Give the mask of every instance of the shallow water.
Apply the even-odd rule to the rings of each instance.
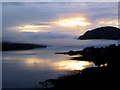
[[[87,40],[89,41],[82,41],[82,44],[79,40],[79,46],[75,44],[68,46],[69,45],[61,46],[52,46],[45,48],[34,49],[30,50],[16,51],[9,51],[3,52],[3,83],[3,88],[27,88],[36,87],[39,81],[43,81],[47,79],[56,78],[61,74],[63,74],[69,71],[76,70],[82,70],[88,67],[93,67],[95,66],[93,63],[85,61],[82,61],[70,60],[71,57],[67,55],[65,55],[53,54],[59,51],[60,51],[79,50],[84,48],[85,47],[93,45],[98,46],[103,46],[111,44],[117,44],[117,41],[109,40],[97,41],[95,40],[91,41]]]

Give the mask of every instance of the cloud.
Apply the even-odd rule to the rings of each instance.
[[[63,38],[72,37],[77,35],[78,36],[82,34],[88,30],[90,30],[97,27],[109,25],[117,26],[116,21],[117,23],[117,19],[118,11],[117,13],[118,6],[117,8],[117,3],[113,2],[112,3],[102,2],[97,2],[87,3],[83,2],[79,3],[73,2],[75,3],[69,2],[65,2],[67,3],[61,2],[61,3],[56,2],[52,3],[46,2],[38,2],[18,2],[16,3],[3,3],[3,9],[2,13],[3,17],[2,16],[3,22],[2,21],[3,27],[3,35],[4,39],[9,40],[13,40],[17,39],[19,41],[26,40],[30,41],[34,41],[34,39],[36,39],[40,40],[44,38],[44,39]],[[82,17],[86,18],[86,20],[81,22],[77,22],[77,24],[74,20],[74,25],[77,27],[70,27],[70,25],[73,25],[73,21],[72,21],[68,18],[79,18]],[[58,25],[51,22],[56,22],[63,19],[65,20],[66,19],[72,22],[63,23],[69,25],[69,27],[64,27],[62,22],[62,25]],[[82,23],[86,24],[90,23],[92,25],[81,26],[80,23],[84,24]]]
[[[81,17],[76,17],[72,18],[66,18],[58,21],[52,22],[55,24],[65,27],[74,27],[81,26],[85,26],[92,25],[88,22],[87,22],[85,18]]]

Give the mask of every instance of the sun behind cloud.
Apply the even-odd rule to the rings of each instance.
[[[86,18],[82,17],[77,17],[73,18],[67,18],[61,19],[57,21],[53,22],[54,23],[61,26],[68,27],[73,27],[82,26],[86,26],[91,25],[91,23],[86,21]]]
[[[18,26],[14,26],[6,29],[15,30],[16,31],[17,30],[19,32],[35,32],[33,33],[38,32],[47,32],[49,31],[45,29],[48,28],[52,27],[49,25],[37,25],[31,24],[33,25],[30,24],[28,25]]]
[[[30,29],[32,30],[26,29],[28,30],[21,30],[18,32],[47,32],[47,30],[39,30],[35,29],[35,30]]]
[[[45,25],[23,25],[25,26],[20,26],[16,28],[23,29],[34,28],[38,28],[45,27],[49,28],[51,26]]]
[[[18,32],[47,32],[47,30],[40,30],[43,28],[50,28],[50,26],[46,25],[27,25],[23,26],[15,27],[21,30]]]

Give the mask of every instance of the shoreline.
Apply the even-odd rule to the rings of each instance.
[[[116,46],[117,45],[109,45],[109,46],[97,48],[93,47],[94,46],[85,48],[81,51],[74,51],[64,52],[54,53],[57,54],[64,54],[73,55],[82,54],[82,57],[84,61],[91,61],[95,63],[97,67],[95,67],[87,68],[81,71],[77,70],[75,72],[77,73],[69,75],[64,75],[61,77],[56,78],[58,79],[50,79],[43,82],[39,82],[39,84],[44,86],[46,88],[50,88],[47,86],[51,85],[50,89],[51,87],[52,89],[65,88],[79,88],[79,89],[83,88],[83,90],[87,86],[93,86],[101,88],[108,88],[113,87],[113,83],[110,81],[114,81],[113,82],[119,77],[113,77],[113,73],[116,76],[115,72],[116,68],[112,66],[117,63],[117,62],[120,58],[118,53],[120,52],[120,45]],[[78,57],[78,61],[79,60],[82,58]],[[76,57],[72,59],[75,60],[76,60]],[[45,84],[46,84],[46,86],[42,85]]]
[[[7,42],[3,42],[2,45],[2,50],[0,51],[14,51],[23,50],[27,50],[37,48],[46,48],[48,46],[44,45],[39,45],[35,44],[23,43],[13,43]]]

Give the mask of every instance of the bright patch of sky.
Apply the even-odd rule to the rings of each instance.
[[[80,3],[72,2],[3,2],[2,5],[2,15],[3,37],[4,40],[9,40],[14,41],[14,39],[16,39],[27,40],[28,38],[32,40],[37,39],[54,38],[61,38],[74,37],[78,37],[87,31],[93,29],[97,27],[106,26],[118,26],[118,3],[116,2],[85,2],[78,2]]]

